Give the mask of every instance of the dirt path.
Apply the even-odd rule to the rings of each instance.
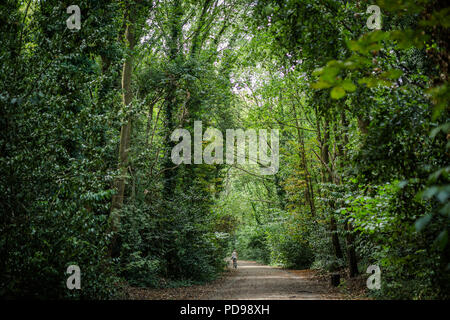
[[[337,293],[329,287],[328,283],[316,277],[314,271],[310,270],[288,270],[259,264],[252,261],[238,261],[238,269],[232,269],[228,272],[220,279],[214,282],[204,285],[198,285],[190,287],[163,289],[148,289],[130,288],[129,295],[131,299],[170,300],[195,300],[199,299],[212,300],[237,300],[254,299],[262,300],[266,299],[277,300],[306,300],[329,299],[345,299],[343,295]]]
[[[338,294],[329,295],[327,284],[320,281],[313,276],[313,271],[308,270],[296,271],[289,271],[264,265],[251,261],[239,261],[238,268],[232,271],[229,277],[208,299],[214,300],[231,299],[245,299],[298,300],[337,299],[343,298]]]

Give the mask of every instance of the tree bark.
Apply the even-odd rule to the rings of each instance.
[[[177,172],[177,166],[174,165],[171,158],[171,151],[176,143],[170,140],[170,136],[176,127],[174,116],[176,112],[179,100],[177,96],[178,80],[173,74],[168,75],[171,79],[167,87],[167,92],[164,105],[165,109],[165,133],[167,141],[165,148],[165,153],[163,166],[164,168],[164,180],[163,193],[166,200],[172,200],[174,195],[177,184],[176,180]],[[182,36],[182,32],[180,24],[180,20],[182,16],[182,7],[180,1],[175,1],[173,11],[171,18],[171,28],[170,37],[168,40],[170,49],[169,54],[170,61],[175,61],[180,54],[181,49],[180,38]]]
[[[130,147],[132,122],[130,118],[128,118],[126,123],[122,125],[120,135],[119,158],[119,165],[120,175],[113,184],[117,192],[112,198],[111,212],[112,223],[111,227],[113,232],[117,231],[119,221],[119,217],[113,215],[114,210],[122,208],[124,197],[128,164],[128,156]],[[122,103],[127,110],[130,106],[132,101],[132,94],[131,81],[133,61],[133,53],[131,52],[134,48],[135,44],[135,32],[134,27],[135,14],[129,3],[125,13],[125,18],[128,22],[125,31],[125,41],[129,50],[123,66],[122,77]],[[115,240],[113,237],[113,244]]]
[[[299,154],[302,165],[305,172],[305,183],[306,181],[305,196],[306,200],[310,207],[311,213],[313,215],[315,215],[315,208],[314,199],[311,194],[311,188],[310,190],[311,180],[306,159],[305,148],[302,130],[299,123],[297,111],[295,106],[293,103],[292,107],[294,114],[296,122],[297,131],[298,139],[298,143],[300,147],[300,154]]]
[[[347,221],[345,226],[346,228],[346,234],[347,250],[347,254],[349,270],[349,276],[352,277],[356,276],[358,274],[357,259],[355,250],[354,245],[354,240],[353,229],[350,223],[350,222]]]
[[[368,128],[369,124],[368,120],[367,120],[360,116],[357,117],[358,126],[360,130],[361,133],[365,135],[368,133]]]
[[[343,258],[343,255],[339,240],[338,232],[337,227],[337,223],[332,213],[330,219],[330,226],[331,238],[333,247],[336,257],[340,259]],[[321,156],[325,165],[330,166],[329,161],[330,163],[329,154],[329,142],[330,138],[329,129],[329,124],[327,119],[325,119],[324,124],[324,136],[321,146],[322,144],[321,152]],[[328,172],[326,168],[324,168],[323,173],[323,178],[324,182],[333,182],[333,175]],[[319,124],[320,118],[316,120]],[[330,207],[334,207],[333,203]]]
[[[346,237],[347,253],[349,272],[349,276],[352,277],[356,276],[358,274],[357,259],[354,243],[354,239],[353,228],[350,222],[347,221],[345,226],[346,230]],[[348,137],[348,121],[345,114],[345,111],[341,111],[341,121],[342,127],[344,131],[342,135],[342,139],[339,144],[340,145],[339,154],[341,158],[341,163],[346,160],[347,155],[346,151],[346,147],[349,142]]]

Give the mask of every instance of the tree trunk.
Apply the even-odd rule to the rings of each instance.
[[[358,274],[357,259],[354,244],[354,238],[353,229],[350,222],[348,220],[345,225],[346,231],[346,237],[347,253],[349,272],[350,277],[354,277]],[[339,152],[340,162],[343,163],[346,159],[347,155],[346,151],[346,147],[349,142],[348,137],[348,121],[345,115],[345,111],[341,111],[341,122],[344,133],[341,136],[341,140],[339,143]]]
[[[360,130],[361,133],[365,135],[366,134],[368,133],[368,129],[366,128],[370,125],[369,124],[368,120],[367,120],[360,116],[357,117],[358,126]]]
[[[170,80],[167,88],[167,92],[164,105],[165,109],[165,134],[167,141],[165,152],[163,167],[164,173],[164,182],[163,193],[166,200],[172,200],[174,195],[177,184],[176,182],[177,170],[171,159],[171,151],[176,143],[170,140],[170,136],[176,127],[174,116],[176,112],[179,100],[177,94],[178,84],[174,74],[169,74]],[[175,1],[174,3],[173,14],[171,18],[171,28],[169,46],[170,48],[169,57],[171,61],[175,61],[180,54],[181,48],[181,43],[180,38],[182,35],[182,30],[180,24],[180,20],[182,16],[182,7],[180,1]]]
[[[128,156],[130,147],[131,135],[131,119],[128,119],[126,123],[121,127],[119,153],[119,164],[120,176],[115,180],[114,185],[117,192],[112,198],[111,213],[111,227],[113,232],[116,232],[119,224],[119,217],[113,212],[123,206],[128,163]],[[122,78],[122,88],[123,92],[122,97],[123,106],[128,109],[131,103],[132,99],[131,78],[132,74],[133,56],[132,52],[128,52],[128,54],[123,65]],[[129,19],[125,31],[125,40],[128,47],[129,51],[133,50],[135,45],[134,22],[135,16],[134,10],[128,6],[125,15],[125,20]],[[112,247],[114,246],[116,238],[114,236],[112,240]]]
[[[330,218],[330,226],[331,238],[335,255],[338,259],[342,259],[343,257],[343,255],[339,240],[337,228],[337,223],[333,215]]]
[[[296,122],[297,131],[298,139],[298,143],[300,147],[300,154],[299,154],[302,165],[305,172],[305,183],[306,181],[305,196],[306,200],[310,207],[311,213],[313,215],[315,215],[315,208],[314,199],[311,194],[311,190],[310,187],[311,183],[311,179],[306,159],[305,148],[302,130],[301,130],[297,112],[295,105],[293,105],[292,108],[293,109]]]
[[[330,220],[330,226],[331,238],[334,250],[336,257],[340,259],[343,258],[343,255],[339,240],[338,232],[337,227],[337,223],[332,213],[331,215]],[[329,120],[325,119],[324,124],[324,136],[321,151],[321,155],[324,163],[330,168],[329,159],[329,142],[330,138],[328,121]],[[323,173],[323,178],[324,182],[333,182],[333,176],[328,172],[326,168],[324,168]],[[317,119],[318,123],[321,119]],[[333,208],[334,206],[332,203],[331,207]]]
[[[349,276],[352,277],[356,276],[358,273],[357,261],[356,254],[354,246],[354,240],[353,229],[350,223],[347,221],[345,226],[346,228],[347,253],[349,270]]]

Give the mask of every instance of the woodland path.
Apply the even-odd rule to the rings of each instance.
[[[217,290],[209,299],[217,300],[228,299],[248,299],[263,300],[267,299],[274,300],[308,300],[331,299],[339,299],[339,294],[330,295],[327,284],[320,281],[313,276],[314,272],[310,270],[300,270],[290,271],[279,268],[259,264],[252,261],[239,261],[238,268],[231,271],[231,275],[228,278]]]
[[[238,269],[231,269],[220,279],[205,285],[197,285],[188,287],[161,289],[149,289],[129,288],[130,299],[170,300],[195,300],[199,299],[210,300],[245,300],[249,299],[262,300],[310,300],[333,299],[345,299],[343,295],[331,289],[327,282],[318,278],[313,270],[286,270],[281,268],[264,265],[251,261],[246,261],[238,260]]]

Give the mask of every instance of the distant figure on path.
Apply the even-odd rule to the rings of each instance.
[[[231,260],[232,258],[233,263],[233,267],[236,268],[237,268],[237,253],[235,248],[232,253]]]

